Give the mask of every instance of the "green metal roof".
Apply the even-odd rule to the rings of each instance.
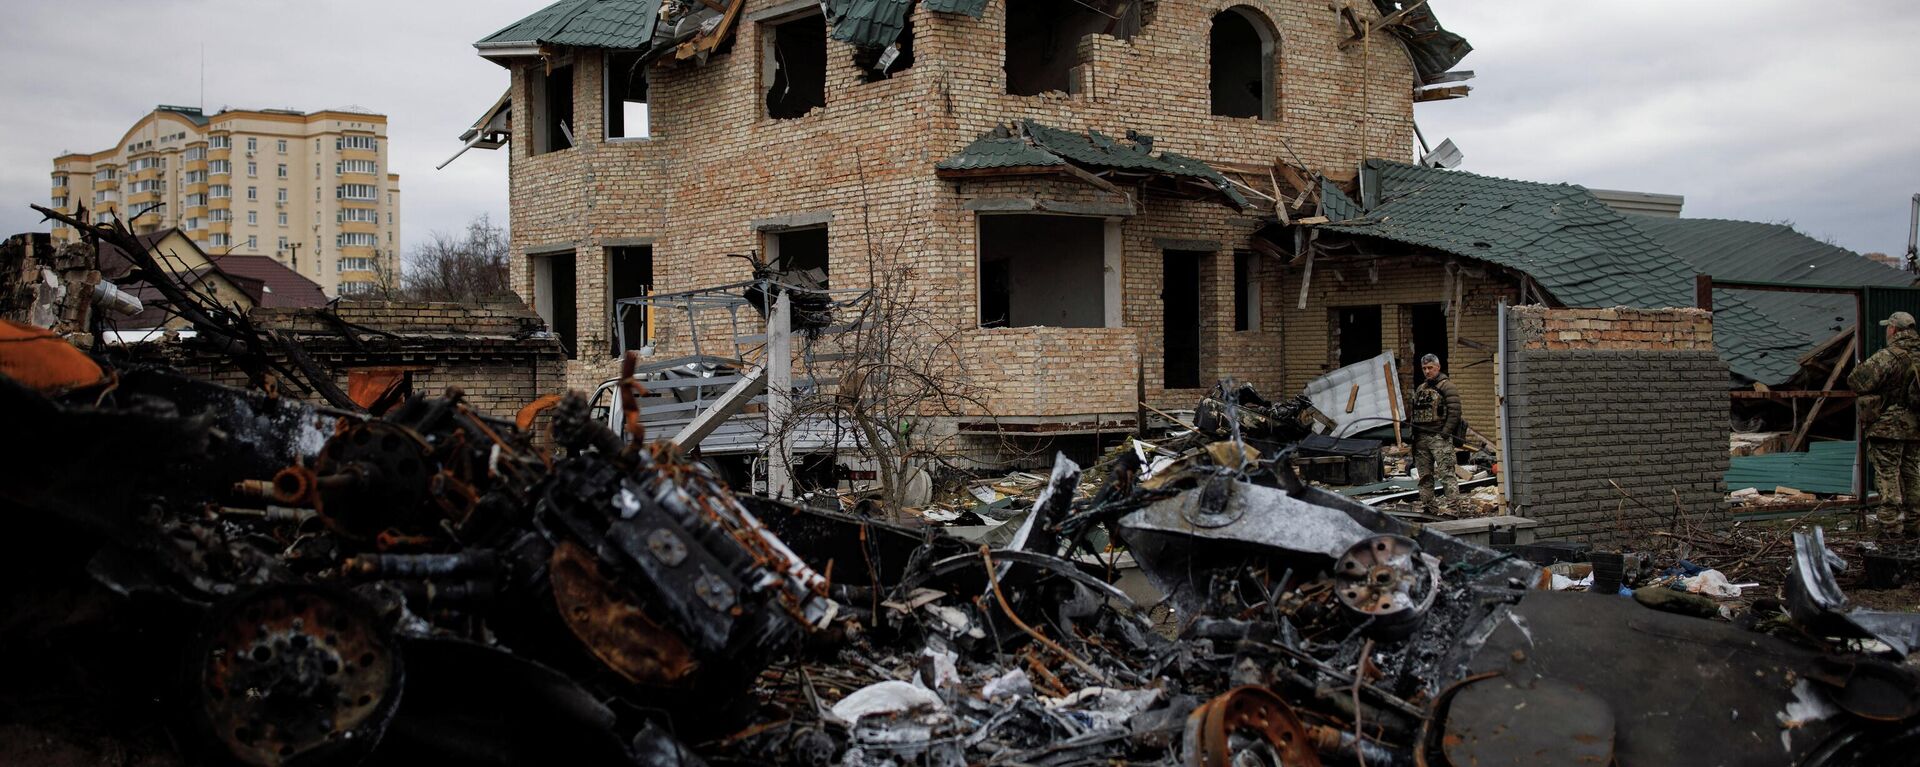
[[[1244,209],[1252,206],[1221,174],[1200,160],[1165,151],[1154,154],[1152,137],[1130,133],[1125,143],[1091,130],[1084,134],[1045,126],[1031,120],[1023,120],[1013,126],[1002,126],[984,135],[954,155],[935,164],[938,170],[1063,166],[1069,164],[1096,170],[1113,170],[1160,175],[1197,182],[1210,187],[1236,207]]]
[[[1528,274],[1561,304],[1576,307],[1686,307],[1694,305],[1694,267],[1580,186],[1520,181],[1369,159],[1363,166],[1362,184],[1372,207],[1358,206],[1330,186],[1322,186],[1329,223],[1322,230],[1386,239],[1488,262]],[[1773,383],[1790,378],[1797,369],[1798,340],[1742,296],[1732,295],[1715,303],[1716,346],[1737,377]]]
[[[893,43],[904,29],[914,0],[827,0],[827,21],[831,24],[831,38],[859,46],[884,47]]]
[[[946,13],[960,13],[976,18],[981,17],[987,4],[987,0],[924,0],[925,7],[930,11]]]
[[[476,42],[477,47],[502,47],[516,45],[548,45],[618,49],[643,49],[649,47],[654,35],[660,0],[560,0]]]
[[[1321,229],[1398,241],[1497,264],[1529,274],[1558,300],[1569,306],[1685,307],[1693,304],[1691,268],[1579,186],[1512,180],[1369,159],[1363,166],[1364,182],[1371,193],[1365,216],[1332,221]]]
[[[1857,444],[1852,441],[1811,442],[1806,453],[1791,452],[1731,457],[1726,477],[1727,491],[1753,488],[1771,492],[1775,487],[1784,486],[1812,493],[1832,494],[1851,493],[1853,489],[1853,475]]]
[[[1844,248],[1815,240],[1786,225],[1719,219],[1695,219],[1629,215],[1631,221],[1699,271],[1717,279],[1802,285],[1907,287],[1913,284],[1912,274],[1881,264]],[[1737,296],[1795,336],[1797,347],[1796,357],[1854,324],[1855,300],[1851,295],[1715,290],[1715,306]]]

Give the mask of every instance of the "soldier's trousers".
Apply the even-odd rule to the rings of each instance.
[[[1875,487],[1881,498],[1875,510],[1877,521],[1885,528],[1890,529],[1903,524],[1911,531],[1916,525],[1920,525],[1920,441],[1868,438],[1867,459],[1873,470]]]
[[[1441,500],[1451,504],[1458,494],[1458,477],[1455,470],[1456,460],[1452,442],[1445,435],[1424,433],[1416,436],[1413,448],[1414,465],[1418,475],[1419,495],[1423,508],[1430,512],[1439,511],[1436,501],[1436,489],[1442,490]]]

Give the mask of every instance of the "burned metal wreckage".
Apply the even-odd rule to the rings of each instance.
[[[1293,471],[1287,422],[1305,411],[1295,403],[1256,403],[1275,449],[1243,438],[1233,386],[1216,390],[1222,439],[1197,434],[1173,462],[1123,451],[1096,467],[1098,491],[1076,498],[1083,470],[1063,456],[1011,542],[995,549],[943,534],[736,493],[667,441],[649,443],[630,409],[623,435],[596,420],[578,392],[550,404],[551,449],[535,439],[533,407],[511,423],[475,412],[456,390],[411,399],[380,417],[187,379],[169,371],[98,360],[100,377],[30,384],[0,375],[0,401],[16,425],[0,499],[10,524],[4,568],[12,597],[0,638],[8,726],[83,720],[116,733],[140,733],[191,763],[284,764],[1181,764],[1185,765],[1910,764],[1920,757],[1920,690],[1904,657],[1919,641],[1913,616],[1851,610],[1832,576],[1838,560],[1815,535],[1800,539],[1795,576],[1763,631],[1650,608],[1628,598],[1542,590],[1543,570],[1306,484]],[[1168,597],[1164,605],[1137,604],[1111,582],[1121,548]],[[1,353],[53,344],[84,357],[59,338],[40,334]]]

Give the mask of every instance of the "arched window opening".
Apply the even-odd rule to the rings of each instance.
[[[1277,99],[1275,77],[1277,48],[1277,36],[1265,18],[1251,8],[1237,6],[1221,12],[1213,17],[1210,33],[1210,85],[1212,114],[1231,117],[1249,117],[1267,120],[1274,119]]]

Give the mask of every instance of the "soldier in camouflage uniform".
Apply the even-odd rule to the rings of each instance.
[[[1920,333],[1915,330],[1915,318],[1907,312],[1895,312],[1883,322],[1888,345],[1858,365],[1848,378],[1849,386],[1860,395],[1877,399],[1878,411],[1866,429],[1867,454],[1881,501],[1869,521],[1878,523],[1883,534],[1914,535],[1920,523],[1920,411],[1920,379]],[[1863,402],[1863,415],[1872,410]]]
[[[1454,439],[1461,426],[1461,402],[1453,384],[1441,371],[1439,360],[1435,355],[1427,354],[1421,358],[1422,381],[1415,390],[1408,412],[1415,433],[1413,456],[1418,478],[1420,499],[1425,512],[1437,514],[1454,503],[1459,493]],[[1436,479],[1443,490],[1440,498],[1436,500]]]

